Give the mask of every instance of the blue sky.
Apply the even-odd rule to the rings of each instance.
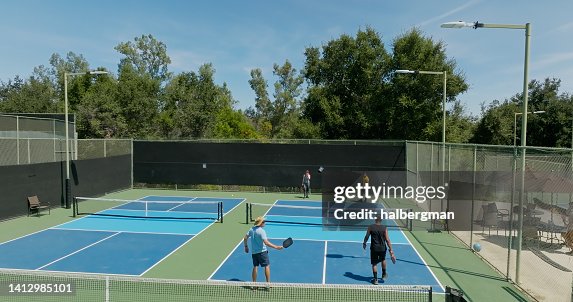
[[[84,55],[92,67],[104,67],[116,73],[120,55],[113,49],[119,42],[132,41],[134,37],[149,33],[166,44],[171,60],[170,72],[196,71],[200,65],[211,62],[216,70],[216,81],[220,84],[226,82],[237,102],[237,108],[246,108],[254,104],[254,94],[248,84],[250,69],[261,68],[270,86],[276,80],[272,75],[272,64],[281,64],[288,59],[299,70],[304,67],[304,47],[321,45],[344,34],[355,35],[358,29],[369,26],[379,31],[389,51],[394,38],[416,26],[435,40],[445,42],[448,57],[457,60],[459,70],[465,74],[471,90],[458,97],[473,115],[480,114],[480,104],[496,99],[503,100],[522,90],[524,54],[524,31],[504,29],[440,29],[440,23],[460,20],[472,22],[515,24],[532,23],[530,79],[561,78],[561,92],[573,93],[573,0],[542,1],[522,0],[489,1],[485,0],[456,1],[452,0],[429,1],[399,0],[304,0],[279,1],[257,0],[248,1],[226,0],[201,1],[155,0],[126,1],[122,0],[76,1],[69,0],[41,1],[4,1],[0,10],[0,80],[5,81],[17,75],[28,77],[37,65],[47,65],[51,53],[65,54],[69,51]]]

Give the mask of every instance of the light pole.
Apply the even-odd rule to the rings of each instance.
[[[68,76],[89,75],[107,74],[109,72],[103,71],[86,71],[88,72],[64,73],[64,83],[65,113],[65,135],[66,157],[66,170],[65,193],[65,204],[66,208],[71,208],[71,199],[70,201],[71,194],[70,177],[69,140],[69,126],[68,109],[68,105],[67,82]]]
[[[531,27],[531,23],[526,23],[525,25],[505,24],[488,24],[477,22],[468,22],[458,21],[456,22],[448,22],[441,25],[442,28],[462,28],[467,27],[476,29],[479,28],[492,28],[515,29],[521,29],[525,30],[525,50],[524,67],[523,90],[523,98],[522,111],[523,115],[522,122],[521,145],[521,182],[519,203],[518,226],[516,257],[516,283],[519,283],[520,275],[520,261],[522,245],[523,217],[524,213],[523,208],[523,200],[525,189],[525,172],[526,162],[525,164],[526,154],[527,113],[528,103],[528,73]]]
[[[447,83],[447,71],[432,71],[410,70],[397,70],[394,72],[405,74],[424,74],[439,75],[443,75],[442,112],[442,168],[443,178],[445,178],[445,154],[446,132],[446,113]],[[440,232],[433,227],[430,231],[435,232]],[[430,211],[432,210],[430,204]],[[445,179],[443,179],[443,180],[445,184]]]
[[[514,115],[514,136],[513,145],[516,146],[516,124],[517,126],[516,120],[518,115],[523,115],[523,113],[521,112],[515,112]],[[527,114],[539,114],[547,112],[545,111],[536,111],[532,112],[527,112]]]

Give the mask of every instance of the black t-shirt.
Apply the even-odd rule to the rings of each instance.
[[[371,238],[371,242],[370,247],[371,251],[382,252],[386,250],[386,226],[381,225],[377,224],[373,224],[369,226],[369,231]]]

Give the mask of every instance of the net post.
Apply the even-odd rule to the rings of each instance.
[[[220,216],[220,223],[223,223],[223,218],[224,214],[223,209],[223,202],[219,202]]]
[[[249,224],[253,221],[252,208],[252,204],[250,204],[249,209],[249,221],[246,223]]]
[[[75,196],[72,201],[72,206],[73,216],[74,218],[77,217],[77,199]]]
[[[249,204],[247,201],[246,205],[245,218],[245,224],[249,224]]]
[[[105,302],[109,302],[110,300],[110,283],[109,276],[106,276],[105,279]]]
[[[429,288],[429,294],[428,301],[431,302],[432,302],[432,298],[433,290],[431,285]]]

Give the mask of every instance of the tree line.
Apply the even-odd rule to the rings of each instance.
[[[385,46],[379,33],[368,27],[352,35],[344,34],[319,46],[304,48],[305,64],[299,70],[288,60],[273,65],[272,82],[265,78],[260,68],[252,69],[248,83],[255,94],[255,105],[243,111],[236,109],[237,103],[227,85],[215,83],[215,67],[210,63],[205,63],[196,70],[173,74],[168,68],[171,61],[165,44],[151,35],[145,35],[118,44],[115,48],[121,55],[116,74],[68,76],[68,96],[70,112],[75,113],[79,138],[195,139],[200,138],[229,138],[252,139],[295,138],[407,140],[441,141],[443,77],[423,74],[396,74],[397,69],[444,71],[448,73],[446,98],[448,103],[446,138],[447,142],[512,145],[516,129],[519,137],[519,122],[514,130],[515,112],[521,112],[521,93],[502,100],[483,100],[480,117],[471,115],[457,97],[469,88],[454,59],[447,56],[443,42],[434,40],[417,29],[413,29],[393,39],[392,45]],[[27,79],[19,76],[0,82],[0,112],[21,113],[48,113],[64,111],[64,73],[84,72],[92,68],[83,55],[70,52],[63,56],[56,53],[49,58],[49,65],[39,65]],[[571,147],[573,120],[573,96],[568,93],[560,93],[560,79],[549,78],[529,82],[529,111],[546,111],[529,116],[528,145]]]

